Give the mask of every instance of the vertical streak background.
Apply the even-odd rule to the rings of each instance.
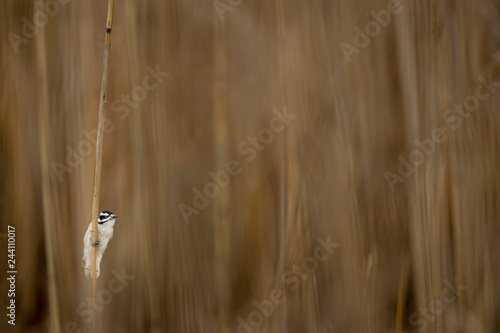
[[[342,245],[294,290],[286,289],[286,302],[263,321],[259,332],[398,332],[495,333],[500,331],[500,132],[500,89],[493,91],[456,129],[443,119],[447,110],[475,93],[479,76],[499,81],[500,18],[497,0],[400,1],[403,8],[348,64],[339,45],[344,42],[354,45],[355,26],[364,31],[374,12],[387,8],[389,1],[375,0],[332,1],[328,0],[244,0],[219,16],[211,1],[187,0],[123,0],[115,3],[106,115],[112,126],[104,141],[100,210],[108,209],[118,214],[114,237],[103,259],[97,290],[106,289],[115,269],[136,276],[97,313],[96,329],[101,332],[237,332],[238,318],[246,319],[277,288],[286,287],[281,275],[314,254],[318,236]],[[14,224],[17,231],[16,327],[9,325],[2,310],[1,332],[71,332],[67,323],[73,322],[86,333],[90,327],[79,309],[91,295],[91,284],[81,268],[82,238],[89,223],[95,150],[85,133],[97,129],[99,92],[102,63],[102,33],[106,20],[106,1],[67,1],[16,53],[8,37],[10,32],[22,35],[24,22],[43,8],[33,0],[3,0],[0,27],[0,237]],[[232,159],[241,163],[242,171],[186,224],[178,208],[181,203],[193,206],[193,188],[201,189]],[[387,171],[397,173],[400,155],[407,159],[419,141],[430,138],[435,128],[444,129],[447,139],[392,192],[383,174]],[[275,108],[297,116],[249,163],[238,147],[269,124]],[[421,324],[412,324],[411,315],[429,307],[446,285],[455,280],[468,288],[438,316]],[[141,84],[149,69],[170,73],[139,102],[127,107],[124,101]],[[7,271],[7,240],[0,239],[0,272]],[[0,279],[0,306],[7,304],[7,279]],[[70,169],[59,180],[52,163],[64,164]]]

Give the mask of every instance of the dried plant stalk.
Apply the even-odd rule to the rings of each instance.
[[[91,274],[93,285],[93,299],[95,299],[96,293],[96,245],[98,242],[98,238],[97,229],[98,225],[97,221],[99,213],[99,208],[100,186],[102,162],[103,136],[103,132],[102,128],[106,109],[106,99],[107,81],[109,61],[109,57],[111,45],[112,19],[113,16],[114,0],[108,0],[105,42],[104,48],[103,67],[101,83],[99,114],[96,150],[96,154],[93,191],[92,206],[92,237],[91,241],[93,245],[91,252]]]

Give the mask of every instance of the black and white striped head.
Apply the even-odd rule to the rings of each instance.
[[[104,224],[110,221],[112,221],[119,217],[110,211],[102,211],[100,214],[98,221],[99,224]]]

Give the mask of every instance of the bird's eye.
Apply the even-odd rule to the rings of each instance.
[[[100,221],[107,219],[108,216],[102,215],[101,214],[99,219],[102,220]]]

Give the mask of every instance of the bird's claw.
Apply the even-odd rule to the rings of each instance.
[[[99,246],[100,242],[97,240],[96,242],[91,244],[93,246],[91,247],[95,247]]]

